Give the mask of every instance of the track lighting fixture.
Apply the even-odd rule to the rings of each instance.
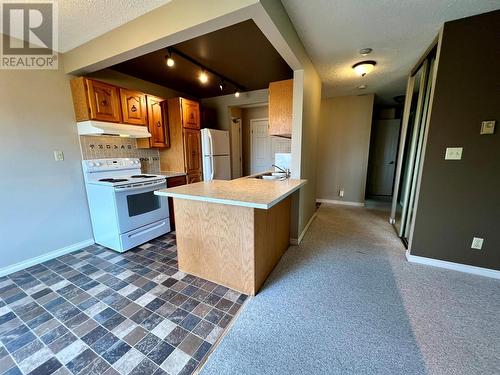
[[[234,89],[234,93],[235,97],[240,97],[240,91],[244,91],[246,89],[237,83],[213,70],[205,66],[196,60],[179,50],[174,47],[167,47],[167,54],[165,57],[165,64],[169,67],[173,67],[176,63],[173,58],[173,54],[180,59],[185,60],[197,67],[200,70],[198,76],[200,83],[204,85],[208,83],[211,79],[211,76],[214,80],[219,82],[218,86],[221,92],[232,90],[227,87]]]
[[[175,64],[175,62],[173,58],[172,57],[172,53],[170,49],[168,49],[168,55],[166,57],[166,65],[169,67],[173,67]]]
[[[202,69],[199,75],[199,79],[201,83],[206,84],[208,81],[208,76],[206,72]]]

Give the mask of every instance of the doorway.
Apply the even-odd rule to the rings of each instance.
[[[426,131],[431,89],[434,71],[435,59],[435,50],[424,61],[416,71],[409,79],[407,96],[405,104],[405,115],[400,144],[400,156],[398,163],[399,173],[392,205],[391,219],[397,232],[407,248],[409,242],[411,229],[413,224],[417,190],[417,183],[422,164],[422,151],[424,144],[424,136]]]
[[[291,141],[290,139],[273,136],[269,136],[268,131],[268,118],[263,118],[261,119],[254,119],[250,120],[251,144],[250,143],[251,165],[251,174],[263,172],[273,169],[272,165],[275,163],[275,153],[291,153]]]
[[[232,117],[231,122],[230,135],[231,133],[231,153],[232,179],[242,177],[242,121],[240,117]]]
[[[400,134],[401,120],[398,115],[396,119],[396,109],[377,111],[377,116],[373,121],[369,160],[368,173],[366,192],[366,198],[386,201],[391,199],[393,195],[397,153],[398,149],[398,142]],[[389,115],[384,115],[388,113],[392,113]]]

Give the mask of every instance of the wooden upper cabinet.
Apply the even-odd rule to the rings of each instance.
[[[183,127],[190,129],[200,129],[200,107],[198,102],[197,102],[182,98],[181,100],[182,116]]]
[[[151,133],[150,146],[153,147],[166,148],[170,146],[169,140],[168,123],[168,112],[167,103],[164,99],[153,96],[147,95],[148,121],[149,132]]]
[[[199,130],[188,129],[184,129],[184,142],[185,162],[186,174],[201,174],[201,139]]]
[[[81,77],[72,80],[71,85],[76,121],[95,120],[113,122],[121,122],[121,114],[118,87],[101,82]]]
[[[281,136],[284,137],[291,138],[292,132],[292,119],[293,97],[293,79],[274,82],[269,83],[269,135]]]
[[[146,95],[140,92],[121,88],[119,90],[120,94],[123,119],[124,123],[135,125],[142,125],[146,126],[147,122]]]

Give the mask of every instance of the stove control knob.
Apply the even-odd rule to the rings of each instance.
[[[89,162],[88,165],[90,167],[94,167],[95,165],[95,163],[93,162]]]
[[[134,163],[135,164],[139,164],[139,161],[135,160]]]
[[[102,164],[100,162],[96,162],[95,165],[96,166],[98,167]]]

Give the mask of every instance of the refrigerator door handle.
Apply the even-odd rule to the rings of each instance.
[[[208,133],[208,138],[210,145],[210,154],[211,172],[211,176],[210,180],[213,180],[214,176],[214,169],[215,163],[214,165],[213,146],[213,142],[211,133],[208,130],[207,135]]]

